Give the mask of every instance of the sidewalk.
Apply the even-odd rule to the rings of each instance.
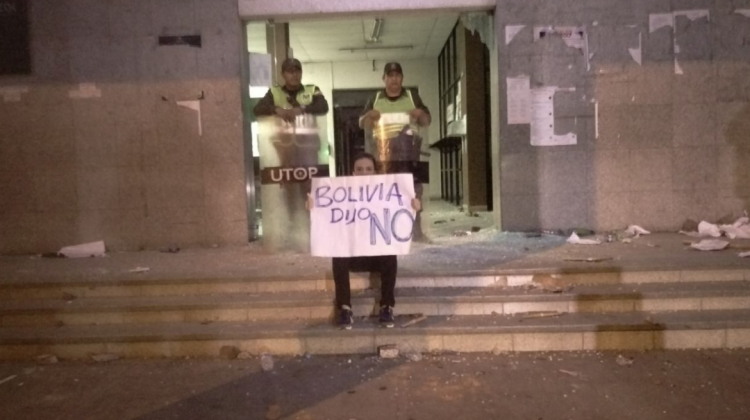
[[[738,249],[710,252],[691,250],[682,242],[696,239],[676,234],[655,234],[641,237],[630,243],[607,243],[600,245],[571,245],[565,243],[565,238],[549,235],[538,238],[527,238],[518,233],[500,233],[490,229],[465,237],[446,237],[435,240],[433,244],[414,244],[411,255],[399,256],[399,277],[520,274],[524,273],[613,271],[617,272],[657,270],[750,270],[750,258],[738,258]],[[187,249],[173,254],[154,251],[108,253],[106,257],[81,259],[51,259],[27,256],[0,256],[0,284],[69,281],[187,280],[192,279],[310,279],[331,278],[330,259],[292,253],[267,253],[259,242],[246,246],[203,249]],[[602,262],[571,262],[566,259],[613,258]],[[750,248],[750,240],[733,240],[734,245]],[[149,268],[149,272],[139,273],[128,272],[139,267]]]

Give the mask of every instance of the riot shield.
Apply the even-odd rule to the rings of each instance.
[[[318,118],[309,114],[301,114],[292,124],[277,117],[258,117],[258,143],[261,178],[261,204],[262,242],[264,247],[272,251],[286,251],[309,252],[309,240],[310,218],[304,205],[311,186],[310,178],[316,176],[328,176],[328,163],[326,158],[327,142],[324,131],[319,129]]]
[[[420,126],[410,119],[409,113],[381,113],[380,119],[371,126],[365,126],[365,150],[375,156],[381,167],[381,173],[412,173],[414,178],[414,185],[416,196],[422,202],[423,184],[429,184],[428,149],[428,128]],[[422,240],[421,210],[417,215],[414,231],[414,240]]]

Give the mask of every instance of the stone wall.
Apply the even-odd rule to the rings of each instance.
[[[153,0],[149,1],[35,0],[31,4],[33,75],[21,77],[0,77],[0,88],[19,87],[29,90],[19,98],[0,99],[0,253],[15,253],[53,251],[61,246],[103,239],[110,250],[156,248],[172,243],[183,247],[244,242],[248,239],[245,194],[240,76],[241,27],[236,0]],[[202,46],[158,46],[159,35],[201,35]],[[198,100],[202,93],[200,129],[197,111],[177,105],[177,101]]]

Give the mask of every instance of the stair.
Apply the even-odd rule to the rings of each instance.
[[[355,325],[352,331],[341,331],[333,327],[333,281],[319,278],[207,279],[181,280],[142,278],[135,280],[67,280],[0,283],[0,360],[29,359],[41,354],[54,354],[62,358],[84,358],[96,353],[115,353],[125,357],[217,357],[222,346],[233,346],[250,353],[299,354],[306,353],[320,354],[374,353],[380,344],[396,344],[409,351],[507,351],[600,350],[750,347],[750,270],[580,271],[575,272],[533,271],[445,276],[403,276],[398,279],[396,329],[379,329],[374,318],[378,294],[368,276],[353,276]],[[427,319],[405,329],[397,326],[413,318],[414,313],[427,315]],[[529,287],[531,280],[545,287]]]

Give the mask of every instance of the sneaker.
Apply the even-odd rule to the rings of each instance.
[[[349,330],[352,328],[353,320],[353,315],[352,311],[350,307],[346,305],[342,305],[342,306],[339,312],[338,324],[341,329]]]
[[[394,327],[394,323],[393,308],[387,305],[381,307],[380,311],[379,320],[380,325],[386,328],[390,328]]]

